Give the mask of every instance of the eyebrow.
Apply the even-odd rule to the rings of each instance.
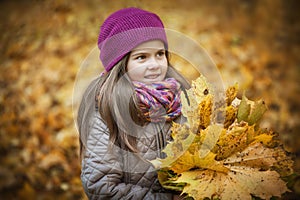
[[[142,54],[148,53],[149,52],[144,52],[144,49],[136,49],[138,50],[134,50],[131,52],[131,56],[136,56]],[[163,48],[159,49],[158,48],[156,52],[167,51]],[[151,49],[155,49],[153,48],[148,48]]]

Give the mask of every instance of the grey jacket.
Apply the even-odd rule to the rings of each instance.
[[[153,166],[147,161],[162,156],[161,151],[166,144],[166,142],[169,136],[170,124],[168,123],[154,123],[149,125],[145,128],[141,128],[137,145],[137,147],[141,153],[137,154],[122,150],[118,145],[113,145],[110,149],[109,133],[108,129],[104,122],[99,115],[98,111],[94,110],[94,117],[91,117],[89,121],[89,134],[84,145],[83,146],[81,179],[85,192],[90,199],[131,199],[135,200],[144,199],[157,199],[161,200],[168,199],[172,199],[172,194],[165,191],[159,183],[157,177],[157,173]]]

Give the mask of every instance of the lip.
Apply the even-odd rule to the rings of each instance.
[[[146,75],[145,78],[148,79],[155,79],[159,77],[161,75],[159,74],[153,74],[149,75]]]

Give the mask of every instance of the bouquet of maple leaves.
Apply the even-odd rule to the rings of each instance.
[[[289,191],[282,177],[289,175],[293,172],[292,166],[293,162],[284,149],[283,146],[277,138],[277,134],[272,131],[260,128],[258,123],[267,108],[265,104],[262,100],[256,101],[250,101],[244,94],[241,100],[237,98],[238,84],[227,88],[224,106],[218,108],[212,104],[214,96],[211,87],[203,76],[201,76],[192,82],[192,87],[186,93],[181,95],[182,107],[182,114],[186,117],[186,122],[182,124],[173,123],[171,131],[173,141],[169,142],[163,151],[167,156],[164,158],[158,158],[150,162],[158,169],[158,175],[160,183],[167,189],[179,191],[187,197],[195,199],[241,199],[245,200],[254,198],[269,199],[272,197],[281,197],[282,194]],[[223,123],[217,123],[212,120],[217,112],[224,112],[224,118]]]

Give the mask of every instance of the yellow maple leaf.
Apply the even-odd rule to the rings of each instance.
[[[199,127],[197,131],[201,130],[199,129],[204,129],[209,126],[210,122],[211,122],[212,110],[213,108],[212,103],[213,105],[212,95],[210,94],[203,98],[203,101],[199,103],[198,107],[199,119]]]
[[[231,105],[229,105],[225,107],[225,118],[224,127],[227,128],[235,121],[237,114],[237,108]]]
[[[233,100],[235,99],[238,92],[238,83],[235,83],[235,85],[228,87],[226,91],[226,96],[225,101],[226,99],[226,105],[229,106],[230,106]]]
[[[244,121],[249,123],[249,125],[252,125],[257,123],[261,118],[266,111],[267,110],[267,106],[266,106],[264,101],[262,100],[254,101],[250,101],[244,94],[243,96],[238,110],[237,117],[238,122]]]
[[[186,98],[184,94],[182,91],[181,97],[181,101],[182,107],[181,111],[184,117],[186,117],[187,120],[186,127],[187,125],[192,132],[196,132],[198,130],[199,124],[200,123],[199,120],[200,116],[198,110],[194,108],[197,108],[199,104],[197,102],[195,98],[189,98],[194,95],[193,94],[191,90],[187,90],[186,92],[187,96]]]
[[[220,160],[224,159],[233,154],[240,151],[246,147],[248,145],[249,141],[249,137],[253,135],[254,133],[254,127],[250,126],[246,124],[235,124],[235,125],[224,131],[222,133],[218,139],[216,146],[211,150],[217,154],[216,160]]]
[[[273,196],[277,196],[280,197],[282,193],[288,191],[285,182],[281,180],[279,175],[277,172],[268,170],[269,171],[260,171],[256,169],[246,167],[236,166],[232,166],[227,174],[214,171],[215,170],[200,170],[188,171],[181,173],[181,175],[174,183],[187,183],[182,192],[195,199],[202,199],[209,198],[213,199],[217,198],[220,199],[233,200],[238,199],[249,200],[253,199],[251,195],[264,199],[269,199]]]
[[[212,125],[208,127],[207,128],[207,129],[201,131],[200,134],[200,141],[199,145],[200,149],[199,151],[200,155],[199,155],[201,158],[207,156],[205,155],[212,151],[213,152],[212,150],[215,146],[219,139],[222,135],[227,134],[223,131],[225,131],[221,126],[217,125]]]
[[[202,102],[207,95],[212,94],[213,94],[214,91],[211,84],[209,83],[203,75],[200,75],[197,79],[192,82],[190,91],[192,91],[193,95],[194,96],[189,96],[189,98],[195,98],[198,104]]]
[[[182,172],[177,180],[172,182],[179,184],[186,184],[183,188],[182,192],[195,199],[213,198],[226,199],[252,199],[251,195],[265,199],[269,199],[273,196],[280,197],[282,193],[289,191],[284,181],[280,179],[280,174],[275,171],[270,170],[275,163],[278,163],[278,158],[275,156],[279,153],[284,153],[283,149],[271,149],[266,147],[260,143],[254,142],[242,152],[237,153],[223,161],[223,163],[227,170],[225,174],[225,171],[217,170],[204,165],[204,168],[191,171]]]
[[[159,158],[151,162],[158,168],[159,179],[162,185],[168,189],[180,191],[195,199],[213,198],[224,199],[250,199],[254,196],[264,199],[268,199],[274,196],[280,196],[288,190],[285,182],[280,178],[293,172],[292,166],[293,162],[276,139],[275,134],[271,131],[264,130],[259,128],[258,122],[266,110],[266,106],[262,100],[256,101],[251,101],[244,96],[237,107],[232,105],[232,101],[236,97],[237,91],[237,84],[226,91],[226,104],[225,108],[226,114],[225,125],[217,124],[210,119],[215,109],[212,104],[213,97],[209,86],[203,76],[192,83],[192,88],[186,91],[186,96],[182,96],[182,113],[188,120],[182,124],[173,123],[171,130],[171,135],[174,140],[168,144],[163,151],[166,155],[164,159]]]
[[[212,98],[213,90],[210,84],[208,83],[203,75],[201,75],[201,76],[194,81],[193,81],[191,85],[191,89],[187,90],[186,93],[182,92],[181,97],[182,109],[182,113],[187,119],[187,124],[191,130],[191,131],[195,133],[199,131],[200,128],[205,128],[209,125],[212,113]]]
[[[200,168],[209,169],[224,173],[228,172],[228,167],[224,166],[222,162],[218,161],[215,160],[215,154],[211,153],[212,152],[208,153],[205,157],[200,158],[199,153],[193,154],[188,151],[186,151],[186,152],[170,165],[167,167],[171,170],[178,174],[182,173],[189,170],[194,169]]]
[[[184,132],[189,130],[184,128],[183,129],[179,129],[174,140],[167,145],[166,146],[162,151],[166,154],[166,158],[162,159],[158,158],[155,160],[149,161],[157,168],[166,168],[181,162],[179,158],[183,156],[188,150],[190,148],[194,145],[195,139],[195,137],[200,137],[190,132]],[[189,170],[189,166],[184,166],[181,167],[185,170],[185,169]],[[177,124],[174,125],[177,126]]]
[[[238,109],[237,118],[238,122],[245,121],[249,120],[248,119],[248,117],[250,113],[251,107],[249,103],[248,105],[248,100],[244,94],[243,96]]]
[[[253,142],[242,151],[234,154],[224,160],[224,164],[227,165],[233,165],[246,166],[259,169],[260,170],[268,170],[278,162],[280,161],[280,158],[276,156],[284,151],[280,148],[268,148],[261,143],[259,142]]]

